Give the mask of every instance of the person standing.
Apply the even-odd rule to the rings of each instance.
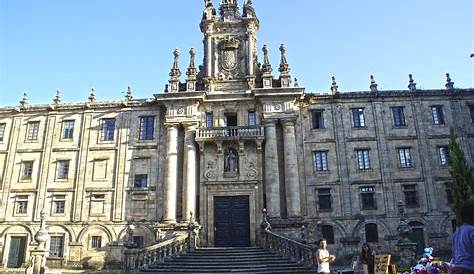
[[[474,203],[468,203],[461,208],[461,216],[463,224],[459,227],[453,235],[452,248],[452,262],[454,265],[453,274],[474,274]]]
[[[367,243],[363,243],[361,250],[360,259],[363,269],[364,274],[374,274],[374,264],[375,252],[371,250],[371,249]]]
[[[330,255],[328,250],[327,249],[327,242],[325,238],[319,240],[319,248],[315,254],[315,257],[318,263],[318,267],[317,272],[319,274],[329,274],[330,272],[330,267],[329,265],[335,261],[335,257],[334,255]]]

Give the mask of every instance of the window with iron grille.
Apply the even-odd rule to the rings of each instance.
[[[370,169],[370,168],[369,149],[357,149],[356,152],[358,164],[358,169],[361,170],[365,170]]]
[[[64,120],[62,124],[63,130],[63,134],[62,138],[65,139],[73,139],[74,132],[74,128],[75,122],[74,120]]]
[[[312,113],[312,128],[315,129],[321,129],[325,128],[324,121],[324,110],[314,110],[310,113]]]
[[[91,248],[96,249],[101,248],[102,246],[102,237],[100,236],[92,236],[91,239]]]
[[[39,121],[36,121],[32,122],[28,122],[27,129],[27,140],[32,141],[36,140],[38,139],[38,135],[40,122]]]
[[[206,127],[208,128],[212,128],[213,126],[213,113],[211,112],[207,112],[206,115]]]
[[[322,211],[328,211],[332,210],[332,206],[331,189],[329,188],[326,188],[322,189],[318,189],[317,192],[318,198],[318,202],[319,210]]]
[[[108,118],[106,119],[102,119],[101,136],[101,141],[112,141],[114,140],[115,126],[115,119],[113,118]]]
[[[255,126],[256,124],[256,115],[255,110],[254,112],[253,110],[248,112],[248,125],[251,126]]]
[[[411,154],[411,149],[409,148],[400,148],[399,150],[398,148],[399,156],[399,164],[401,168],[409,168],[413,166],[413,164]]]
[[[399,107],[392,107],[393,120],[394,126],[399,127],[406,126],[406,123],[404,111],[404,107],[403,107],[397,106]]]
[[[6,123],[0,123],[0,142],[3,142],[4,140],[5,131],[6,127]]]
[[[444,108],[440,105],[436,105],[438,106],[431,106],[431,110],[432,114],[433,124],[438,125],[446,124],[445,123],[443,109]]]
[[[377,243],[379,240],[377,224],[371,223],[365,225],[365,232],[366,242],[369,243]]]
[[[57,178],[60,179],[68,179],[70,163],[70,160],[59,160],[58,163],[58,174]]]
[[[50,239],[50,247],[49,256],[52,257],[59,258],[63,257],[63,251],[64,241],[64,237],[62,236],[51,236]]]
[[[139,140],[153,140],[154,138],[155,124],[155,117],[153,116],[141,116],[140,119]]]
[[[366,126],[364,112],[364,108],[354,108],[356,109],[352,109],[353,122],[353,126],[357,128],[365,127]]]
[[[448,164],[449,150],[447,146],[440,146],[438,148],[440,163],[441,166],[447,166]]]
[[[144,188],[148,187],[147,176],[147,174],[137,174],[135,175],[134,186],[136,188]]]
[[[16,199],[15,209],[15,213],[18,214],[27,214],[28,212],[28,196],[18,196]]]
[[[419,206],[417,194],[417,188],[415,184],[411,184],[409,185],[403,185],[403,191],[405,199],[405,205],[408,207],[417,207]]]
[[[23,161],[21,167],[21,180],[30,180],[32,177],[33,165],[33,161]]]
[[[315,151],[314,153],[313,151],[314,157],[314,169],[317,171],[328,171],[328,165],[327,156],[328,152],[326,151]]]
[[[335,243],[334,236],[334,231],[333,226],[329,225],[321,225],[321,233],[324,239],[326,239],[328,245],[329,244],[333,244]]]
[[[360,192],[361,206],[362,210],[372,210],[377,209],[375,195],[375,187],[371,186],[366,186],[368,187],[362,187],[360,188]]]

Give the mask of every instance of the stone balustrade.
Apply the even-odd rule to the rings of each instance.
[[[230,140],[241,139],[253,139],[257,138],[259,139],[263,139],[265,135],[263,126],[241,126],[239,127],[224,127],[202,128],[198,128],[196,131],[196,141],[215,140],[222,140],[220,139],[226,140],[226,139]]]

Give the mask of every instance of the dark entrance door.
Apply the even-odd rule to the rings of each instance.
[[[410,222],[409,225],[410,225],[412,230],[408,238],[413,242],[417,244],[417,248],[416,252],[420,254],[421,254],[423,250],[425,247],[425,242],[423,224],[418,222]]]
[[[249,196],[236,196],[214,197],[214,198],[214,243],[215,247],[245,247],[250,246],[250,229],[249,206]]]
[[[9,251],[7,266],[9,268],[20,268],[24,261],[25,252],[26,248],[26,237],[11,237]]]

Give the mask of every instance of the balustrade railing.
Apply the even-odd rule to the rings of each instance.
[[[204,128],[200,128],[196,130],[196,139],[203,139],[224,138],[229,138],[252,137],[264,137],[264,126],[250,126],[248,127],[224,127]]]

